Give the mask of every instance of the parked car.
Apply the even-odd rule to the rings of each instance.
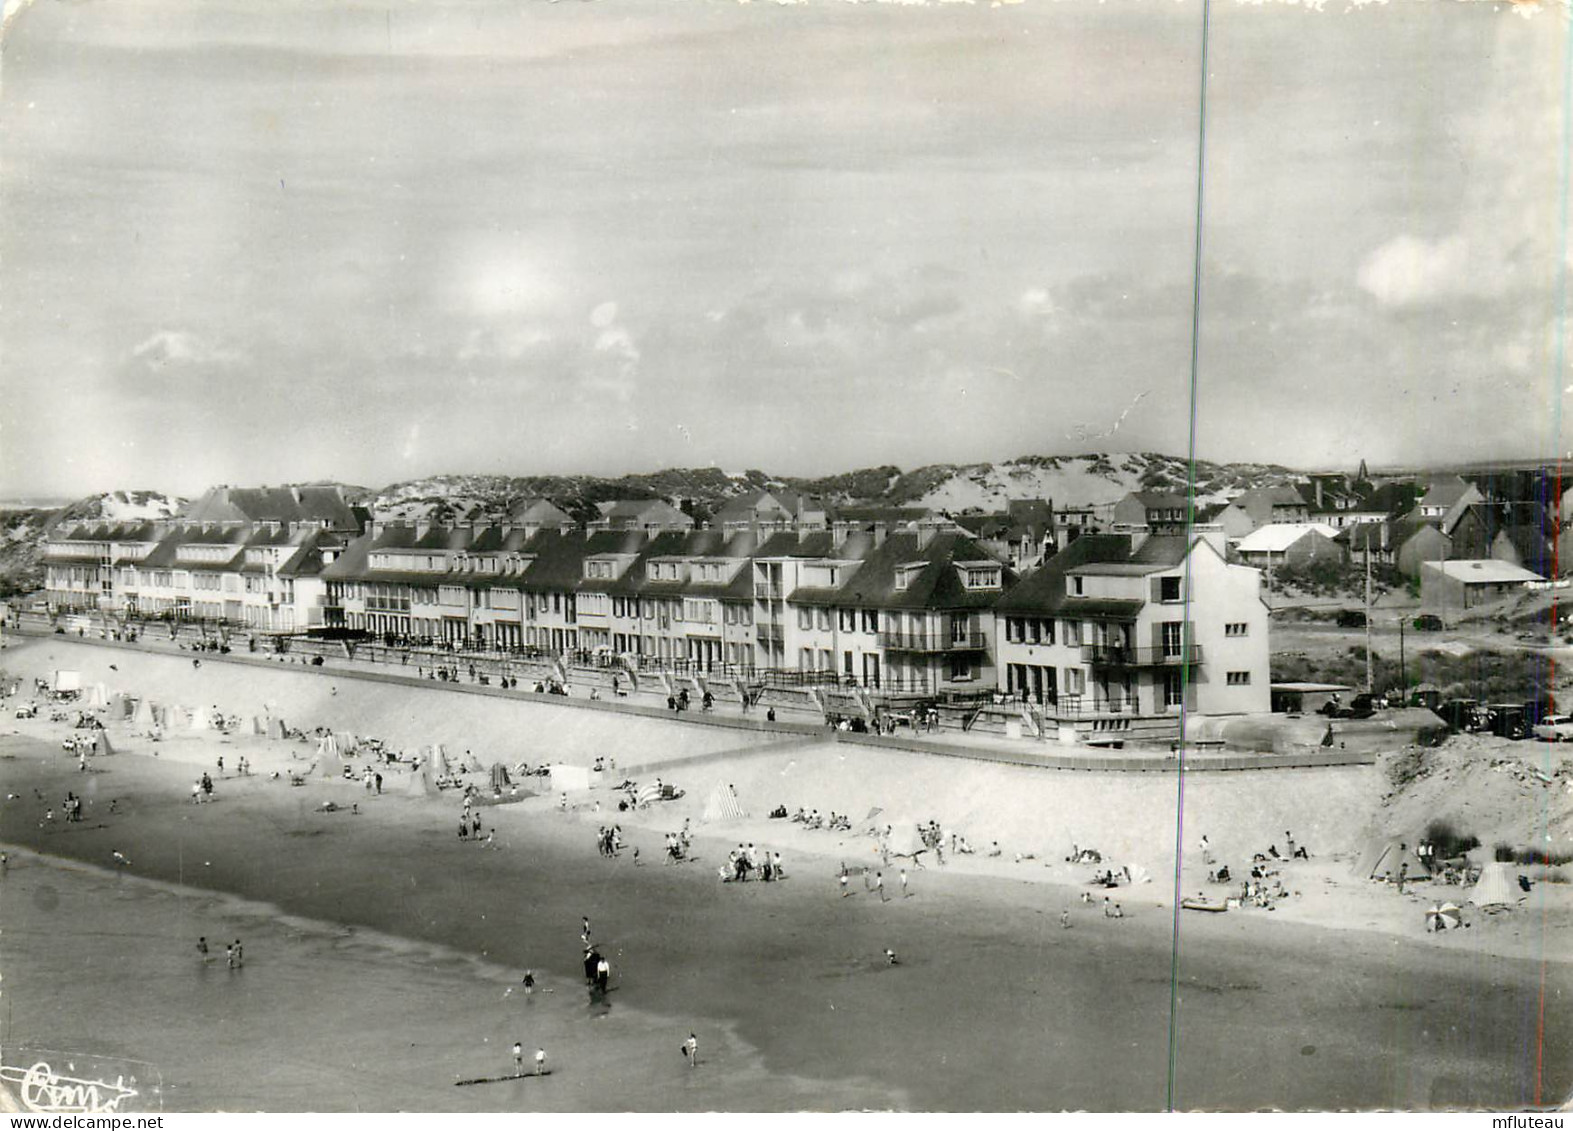
[[[1464,698],[1448,699],[1433,709],[1455,731],[1475,730],[1480,729],[1482,711],[1477,700]]]
[[[1549,715],[1531,729],[1534,737],[1543,741],[1554,742],[1573,741],[1573,716],[1563,715]]]
[[[1362,628],[1366,626],[1366,615],[1363,611],[1345,609],[1338,612],[1336,618],[1336,623],[1339,627],[1350,628]]]
[[[1487,705],[1486,709],[1489,714],[1489,728],[1492,733],[1500,737],[1512,739],[1529,738],[1530,730],[1525,710],[1521,704],[1496,703]]]
[[[1417,631],[1429,632],[1442,631],[1444,627],[1442,619],[1434,614],[1421,614],[1414,619],[1413,628]]]

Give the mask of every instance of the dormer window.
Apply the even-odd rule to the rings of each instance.
[[[1073,596],[1084,596],[1084,577],[1073,575],[1068,578],[1069,586],[1069,594]]]
[[[996,567],[967,567],[964,573],[964,586],[970,590],[980,590],[997,589],[1001,587],[1001,570]]]

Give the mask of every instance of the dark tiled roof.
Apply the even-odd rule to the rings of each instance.
[[[1073,569],[1099,562],[1124,562],[1129,560],[1132,539],[1127,535],[1103,534],[1087,534],[1076,539],[1024,578],[1000,598],[995,607],[1000,612],[1044,614],[1058,612],[1069,599],[1065,579],[1066,573]]]

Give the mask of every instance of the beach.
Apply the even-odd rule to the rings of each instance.
[[[270,703],[292,723],[473,750],[479,760],[667,765],[684,799],[621,815],[609,791],[482,806],[491,846],[457,839],[458,795],[412,796],[392,770],[380,798],[357,784],[312,776],[298,789],[271,770],[315,760],[313,745],[185,733],[154,744],[128,737],[84,775],[58,745],[65,724],[7,718],[0,730],[1,840],[15,847],[0,906],[0,953],[11,1003],[4,1046],[77,1047],[148,1062],[166,1109],[976,1110],[1504,1107],[1562,1101],[1573,1088],[1573,1027],[1557,1004],[1572,988],[1558,903],[1441,937],[1421,934],[1424,906],[1353,882],[1332,855],[1353,848],[1369,769],[1189,776],[1178,830],[1176,778],[1061,773],[828,746],[809,737],[728,730],[293,672],[32,640],[4,652],[5,670],[28,676],[66,665],[131,693],[251,715]],[[1174,914],[1174,850],[1206,830],[1221,852],[1240,853],[1287,820],[1318,856],[1288,881],[1305,893],[1272,913]],[[882,800],[887,811],[1002,841],[1002,853],[913,870],[910,900],[887,871],[889,901],[837,892],[839,866],[883,867],[862,829]],[[1079,900],[1087,875],[1061,860],[1067,838],[1086,836],[1115,859],[1140,858],[1154,882],[1116,890],[1127,918],[1112,921]],[[739,840],[782,851],[787,881],[721,885],[715,867]],[[546,1046],[555,1071],[546,1079],[454,1088],[455,1079],[506,1074],[512,1040]],[[591,999],[579,972],[581,915],[613,964],[612,993]],[[763,815],[777,803],[853,814],[854,834],[814,832]],[[227,938],[247,939],[244,970],[209,969],[196,960],[195,937]],[[191,778],[245,753],[259,772],[217,777],[213,804],[189,802]],[[751,816],[741,821],[704,823],[704,802],[721,782],[735,785]],[[662,833],[694,821],[698,862],[662,864]],[[70,789],[88,799],[80,825],[40,819]],[[617,820],[630,847],[611,860],[595,853],[596,828]],[[689,1070],[677,1048],[691,1030],[700,1036],[704,1063]],[[529,967],[543,983],[526,1001],[518,980]]]

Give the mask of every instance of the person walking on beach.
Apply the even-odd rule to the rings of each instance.
[[[904,867],[900,869],[900,881],[902,896],[903,899],[910,896],[908,874]]]
[[[609,961],[602,955],[596,964],[596,983],[599,990],[604,994],[608,988],[610,968]]]
[[[380,795],[382,792],[383,776],[379,773],[375,773],[374,776],[376,794]]]
[[[235,959],[234,948],[232,944],[226,944],[226,964],[228,969],[234,969],[235,965]]]
[[[209,956],[209,948],[205,937],[199,937],[196,948],[203,962],[206,962]]]
[[[841,894],[843,898],[849,897],[851,893],[848,887],[848,870],[843,862],[839,876],[839,882],[841,890]]]
[[[524,1059],[523,1047],[521,1042],[516,1041],[512,1047],[512,1051],[515,1064],[515,1077],[522,1076]]]
[[[1060,917],[1060,924],[1063,929],[1068,929],[1071,925],[1069,908],[1063,908]]]
[[[884,891],[882,872],[876,873],[875,888],[881,902],[883,903],[887,901]]]
[[[535,979],[533,974],[533,970],[527,970],[524,975],[522,982],[525,994],[529,995],[533,994],[535,983]]]
[[[582,919],[582,925],[581,940],[588,946],[590,942],[591,934],[591,926],[588,917],[584,916]]]
[[[538,1076],[545,1074],[546,1056],[543,1048],[538,1048],[534,1056],[535,1068],[535,1074]]]
[[[233,950],[233,964],[235,968],[239,968],[243,967],[243,948],[240,939],[234,941]]]
[[[698,1044],[696,1035],[692,1032],[683,1047],[683,1051],[690,1068],[697,1067],[697,1060],[698,1056],[697,1052]]]

